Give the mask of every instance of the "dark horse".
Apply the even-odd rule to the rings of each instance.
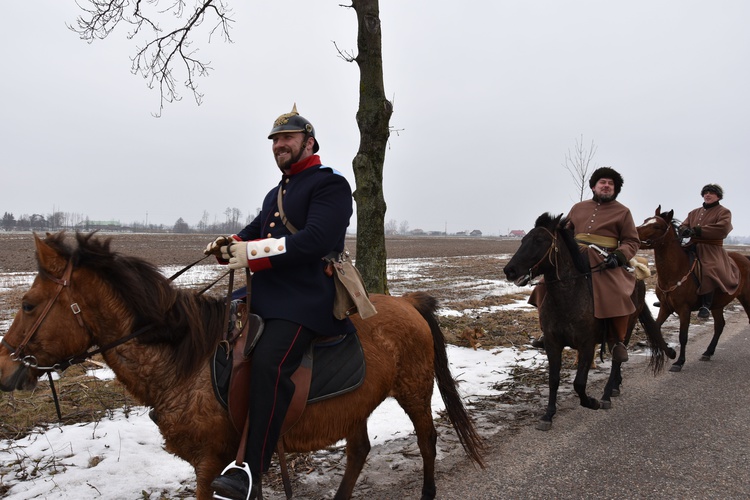
[[[536,221],[535,226],[523,239],[519,248],[504,269],[506,278],[521,286],[528,284],[534,276],[543,275],[547,291],[539,314],[549,366],[549,399],[546,411],[536,426],[541,430],[550,430],[556,410],[556,399],[559,386],[563,347],[569,346],[578,351],[577,371],[574,382],[574,388],[579,397],[582,406],[592,409],[611,408],[610,396],[619,394],[619,387],[622,380],[621,364],[613,360],[609,376],[601,401],[587,395],[586,388],[588,373],[594,357],[596,344],[607,344],[612,347],[609,321],[595,318],[591,278],[592,269],[574,238],[572,230],[566,228],[568,220],[560,215],[556,217],[543,213]],[[663,368],[665,354],[674,359],[675,351],[667,346],[649,310],[645,305],[645,284],[638,280],[632,298],[636,308],[628,324],[627,344],[637,319],[641,322],[651,347],[650,365],[655,375]]]
[[[655,215],[647,219],[637,228],[642,247],[654,249],[654,258],[657,271],[657,284],[655,291],[660,303],[660,308],[656,323],[661,326],[673,311],[678,314],[679,320],[679,335],[680,349],[679,356],[669,371],[680,372],[686,360],[686,349],[691,312],[699,309],[702,303],[698,291],[697,261],[695,253],[691,253],[681,245],[681,239],[678,235],[679,222],[673,218],[673,211],[660,213],[661,205],[655,209]],[[725,325],[723,310],[733,299],[738,298],[750,320],[750,258],[736,252],[727,252],[740,269],[740,283],[736,292],[730,295],[717,290],[712,301],[711,312],[714,322],[714,334],[706,350],[700,359],[706,361],[710,360],[714,353]]]
[[[209,364],[224,329],[225,300],[175,288],[153,265],[135,257],[123,256],[110,250],[110,241],[76,233],[77,247],[66,245],[64,234],[60,233],[35,239],[39,271],[0,347],[0,390],[33,389],[45,368],[64,366],[68,360],[82,357],[93,346],[109,346],[102,355],[117,377],[138,401],[155,409],[167,450],[189,462],[195,468],[198,500],[211,499],[210,481],[235,457],[239,439],[227,413],[213,392]],[[349,393],[309,405],[297,423],[282,438],[285,451],[304,452],[326,448],[346,438],[346,469],[335,499],[350,498],[371,446],[366,429],[368,417],[385,398],[393,396],[413,422],[424,467],[422,499],[433,499],[436,494],[434,473],[437,435],[430,406],[435,379],[446,407],[448,416],[470,458],[482,466],[482,443],[463,405],[448,366],[443,334],[435,318],[436,300],[425,293],[414,293],[398,297],[375,295],[371,298],[379,313],[366,321],[354,316],[367,364],[366,377],[361,386]],[[125,341],[129,335],[145,326],[150,327],[142,336]]]

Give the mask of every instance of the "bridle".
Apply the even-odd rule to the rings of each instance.
[[[31,354],[24,355],[24,350],[45,319],[52,306],[60,296],[63,289],[70,286],[73,266],[72,260],[69,260],[62,278],[57,278],[43,271],[40,274],[57,284],[57,288],[40,315],[17,347],[13,346],[3,338],[1,342],[10,352],[11,360],[44,373],[61,372],[73,365],[82,363],[93,356],[104,352],[122,344],[144,333],[153,327],[153,325],[147,325],[122,338],[92,350],[87,350],[82,353],[71,356],[49,366],[40,366],[36,357]],[[69,306],[79,325],[89,337],[93,338],[93,333],[83,320],[81,307],[74,300]]]
[[[60,373],[71,366],[82,363],[96,355],[100,354],[129,341],[145,333],[154,327],[154,324],[146,325],[121,338],[92,350],[87,350],[83,352],[69,357],[49,366],[39,366],[37,358],[33,355],[22,355],[28,343],[39,328],[64,288],[70,286],[73,267],[72,259],[69,259],[62,278],[57,278],[42,270],[40,274],[58,285],[54,294],[45,306],[41,314],[27,333],[19,345],[15,347],[6,341],[4,336],[0,343],[10,351],[11,360],[44,373],[56,372]],[[83,320],[81,308],[78,303],[73,301],[69,306],[79,325],[91,339],[95,336]],[[187,270],[209,256],[205,256],[180,270],[170,277],[169,282],[173,281]],[[198,295],[202,294],[219,281],[225,277],[227,273],[225,273],[216,280],[200,291]]]
[[[82,353],[71,356],[49,366],[40,366],[36,357],[31,354],[24,355],[24,350],[41,325],[54,304],[60,296],[63,289],[70,286],[73,267],[72,257],[67,263],[61,279],[53,276],[41,269],[39,274],[58,285],[53,295],[47,303],[40,315],[26,334],[20,344],[16,348],[7,341],[4,335],[0,343],[10,351],[10,359],[25,366],[47,374],[56,408],[58,419],[62,420],[59,402],[52,378],[52,372],[61,373],[71,366],[82,363],[96,355],[102,353],[127,342],[151,330],[155,325],[149,324],[142,327],[121,338],[92,350],[85,349]],[[83,320],[81,308],[77,302],[71,301],[70,308],[79,325],[92,340],[94,336],[92,331]],[[187,266],[170,277],[168,281],[172,281],[199,262],[208,257],[208,255]],[[230,274],[230,295],[232,288],[232,273],[228,271],[197,294],[202,294],[228,274]]]
[[[551,237],[552,241],[545,254],[541,257],[537,263],[530,267],[526,275],[529,283],[533,277],[538,276],[538,267],[547,259],[554,269],[555,269],[557,280],[560,281],[558,264],[559,250],[557,243],[557,234],[544,227],[538,227],[548,233]]]
[[[662,234],[658,237],[646,240],[641,241],[651,248],[655,242],[658,242],[665,238],[671,229],[673,229],[671,225],[666,220],[659,216],[655,216],[652,218],[658,219],[665,223],[666,228]]]

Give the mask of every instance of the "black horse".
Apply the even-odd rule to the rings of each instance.
[[[611,350],[614,331],[610,333],[611,325],[609,321],[595,318],[591,277],[599,269],[591,269],[585,255],[581,253],[571,229],[566,228],[568,220],[560,215],[556,216],[546,213],[538,217],[534,228],[523,239],[520,247],[504,269],[505,277],[519,286],[527,285],[535,276],[543,275],[546,288],[546,293],[543,304],[538,310],[544,336],[549,368],[549,399],[547,409],[537,425],[539,430],[550,430],[556,410],[556,399],[559,386],[563,347],[568,346],[578,351],[578,363],[574,386],[582,406],[592,409],[611,408],[611,396],[618,395],[622,380],[621,364],[613,360],[609,378],[605,387],[601,402],[585,393],[588,373],[594,357],[596,344],[608,344]],[[665,354],[672,359],[676,356],[675,351],[667,346],[655,321],[645,303],[645,284],[639,279],[632,296],[637,311],[631,316],[628,326],[627,343],[637,320],[641,321],[651,348],[650,365],[655,375],[663,369]]]

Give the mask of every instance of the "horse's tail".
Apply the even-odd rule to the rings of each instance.
[[[649,366],[655,375],[662,371],[665,365],[665,355],[671,359],[676,358],[676,353],[674,349],[668,346],[661,333],[661,329],[654,319],[648,306],[644,304],[638,318],[646,333],[651,352]]]
[[[427,322],[432,333],[434,348],[434,362],[435,378],[450,421],[453,426],[464,449],[470,458],[480,466],[484,468],[484,462],[481,455],[484,449],[484,443],[475,428],[472,420],[468,414],[458,393],[457,384],[450,371],[445,344],[445,338],[435,315],[438,305],[437,300],[430,295],[422,292],[416,292],[405,295]]]

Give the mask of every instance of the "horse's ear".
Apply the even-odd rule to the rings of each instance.
[[[656,208],[654,216],[655,214],[655,216],[659,216],[661,212],[661,205],[660,205]]]
[[[668,221],[671,221],[673,219],[674,211],[673,209],[667,213],[668,219]]]
[[[61,257],[59,253],[36,235],[34,233],[37,260],[40,267],[54,276],[59,276],[64,273],[67,263],[65,259]]]

